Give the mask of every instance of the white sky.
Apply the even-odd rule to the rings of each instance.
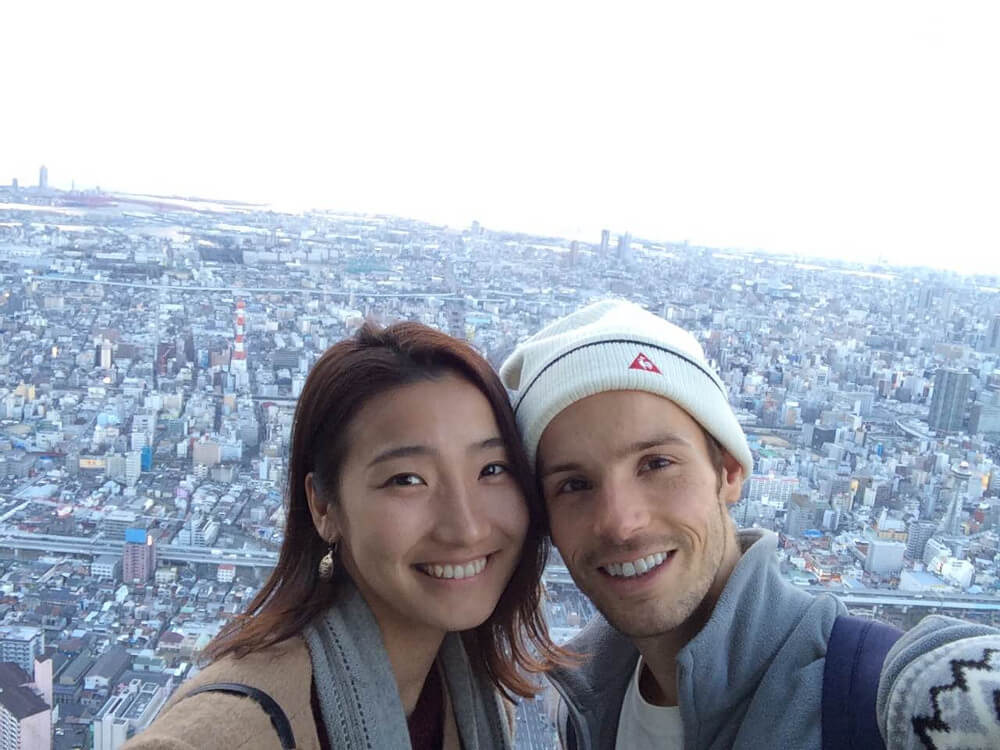
[[[0,13],[0,181],[36,185],[39,165],[48,165],[51,184],[229,198],[271,200],[277,204],[389,213],[463,225],[475,218],[490,227],[545,231],[596,241],[602,227],[657,239],[933,264],[966,272],[1000,269],[1000,2],[765,2],[665,4],[521,2],[369,2],[316,4],[199,2],[61,3],[7,1]]]

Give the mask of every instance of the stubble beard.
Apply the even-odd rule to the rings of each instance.
[[[700,568],[695,571],[663,571],[663,574],[676,576],[682,590],[664,595],[676,599],[665,599],[663,593],[656,599],[625,604],[607,601],[607,597],[596,596],[585,590],[597,608],[614,629],[632,639],[644,639],[667,635],[689,624],[699,629],[710,616],[712,607],[705,611],[706,599],[718,575],[730,541],[725,516],[727,512],[725,503],[719,498],[720,515],[709,535],[708,548],[700,559],[694,559],[687,539],[681,540],[674,558],[681,557],[688,564]],[[685,581],[685,575],[693,575],[694,579]],[[673,559],[668,565],[675,564]]]

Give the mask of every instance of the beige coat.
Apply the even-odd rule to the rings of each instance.
[[[243,696],[212,692],[181,700],[190,690],[200,685],[215,682],[239,682],[264,690],[279,704],[288,717],[298,750],[319,750],[320,746],[311,703],[312,668],[308,648],[299,636],[238,660],[228,656],[209,666],[179,687],[151,726],[128,742],[122,750],[280,750],[280,742],[269,717],[255,701]]]
[[[124,745],[122,750],[280,750],[280,742],[269,717],[256,702],[246,697],[217,692],[203,693],[186,700],[180,700],[191,690],[201,685],[216,682],[235,682],[251,685],[267,692],[284,710],[289,720],[298,750],[321,750],[311,703],[312,669],[309,652],[301,637],[296,636],[278,645],[238,660],[228,656],[206,668],[178,688],[151,726]],[[460,750],[461,745],[450,701],[446,698],[444,750]],[[513,728],[513,706],[505,701],[507,726]]]

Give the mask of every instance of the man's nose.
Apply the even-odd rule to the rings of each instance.
[[[617,483],[607,483],[597,492],[594,520],[594,532],[596,536],[617,544],[627,542],[649,524],[649,513],[644,499]]]

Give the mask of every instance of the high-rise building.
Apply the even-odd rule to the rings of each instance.
[[[44,633],[40,628],[28,626],[19,626],[12,625],[0,627],[0,662],[11,662],[16,664],[27,673],[33,673],[35,659],[43,653],[45,647],[44,638]]]
[[[908,529],[908,536],[906,544],[906,556],[912,560],[922,560],[927,543],[933,535],[936,529],[936,524],[929,521],[917,521],[909,524]]]
[[[140,450],[134,450],[125,454],[124,480],[127,485],[131,487],[137,483],[142,469],[142,454]]]
[[[928,424],[931,429],[954,433],[962,428],[972,378],[971,373],[951,368],[940,368],[935,375],[933,395],[928,418]]]
[[[101,343],[98,349],[98,366],[103,369],[109,369],[112,364],[112,345],[111,341],[104,339]]]
[[[632,259],[631,236],[629,232],[618,236],[617,251],[617,256],[619,261],[625,263],[630,263]]]
[[[786,535],[793,538],[800,538],[804,531],[815,528],[816,524],[816,507],[807,493],[793,493],[788,501],[786,520]]]
[[[39,188],[43,190],[48,189],[48,171],[46,166],[42,165],[39,171]]]
[[[983,350],[987,352],[1000,352],[1000,314],[995,314],[989,324],[983,342]]]
[[[610,243],[610,230],[604,229],[601,233],[600,253],[602,257],[606,256],[608,252]]]
[[[962,502],[959,493],[954,490],[947,490],[942,492],[942,498],[947,494],[949,497],[949,503],[938,527],[940,533],[952,536],[957,536],[961,534],[961,520]]]
[[[156,560],[155,543],[152,536],[146,530],[130,528],[125,531],[125,547],[123,555],[123,582],[128,583],[144,583],[151,578],[155,570]]]
[[[865,569],[869,572],[881,575],[890,575],[898,573],[902,568],[906,546],[902,542],[871,539],[868,545],[868,550],[865,561]]]
[[[35,671],[28,672],[11,663],[0,663],[0,750],[21,750],[27,748],[34,750],[49,750],[52,746],[52,729],[51,706],[41,694],[36,678],[30,676]],[[51,689],[51,674],[49,674],[49,685]],[[50,671],[52,662],[48,662]]]

